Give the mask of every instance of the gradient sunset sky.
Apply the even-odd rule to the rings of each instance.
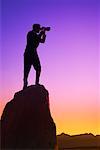
[[[2,0],[1,3],[1,50],[0,54],[1,62],[0,66],[1,74],[0,82],[2,86],[0,86],[0,114],[2,114],[2,111],[6,103],[13,98],[15,92],[22,90],[23,84],[23,55],[26,44],[26,38],[27,32],[31,30],[34,23],[39,23],[43,26],[51,26],[51,31],[47,32],[47,38],[45,44],[40,44],[38,49],[38,53],[40,58],[42,69],[40,80],[40,83],[44,85],[49,92],[50,98],[50,109],[57,128],[57,134],[64,132],[71,135],[75,134],[86,133],[100,134],[100,113],[99,74],[100,70],[99,65],[99,31],[100,31],[99,27],[100,23],[99,19],[100,15],[100,0]],[[35,80],[35,72],[32,67],[29,77],[29,85],[34,84]]]

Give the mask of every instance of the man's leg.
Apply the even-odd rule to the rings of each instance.
[[[33,64],[34,68],[36,71],[36,78],[35,83],[36,85],[39,84],[39,80],[41,71],[41,66],[39,58],[37,52],[34,56],[34,57],[33,61],[34,59]]]
[[[41,71],[41,67],[39,67],[36,71],[36,79],[35,84],[38,85],[39,84],[39,80]]]
[[[31,68],[31,63],[29,63],[29,59],[28,59],[27,55],[24,55],[24,80],[23,78],[24,82],[23,89],[25,89],[27,87],[28,83],[27,78],[28,80],[28,75]]]
[[[28,84],[28,80],[27,82],[29,72],[31,67],[31,65],[26,65],[28,66],[24,66],[24,84],[23,88],[26,88]]]

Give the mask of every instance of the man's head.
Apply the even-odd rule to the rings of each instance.
[[[35,31],[36,33],[40,33],[39,32],[41,28],[40,29],[40,24],[33,24],[33,31]]]

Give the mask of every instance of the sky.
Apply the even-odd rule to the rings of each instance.
[[[16,92],[22,90],[23,84],[23,54],[25,49],[26,43],[26,36],[29,31],[32,30],[32,26],[34,23],[38,23],[42,26],[50,26],[51,30],[46,33],[47,35],[46,41],[44,44],[40,44],[38,48],[38,54],[40,58],[42,69],[40,80],[40,84],[43,84],[49,92],[50,106],[51,113],[57,128],[57,135],[63,132],[70,135],[86,133],[100,134],[100,95],[99,91],[100,83],[99,77],[100,73],[100,61],[99,57],[100,55],[99,50],[100,39],[99,35],[100,31],[99,25],[100,26],[100,0],[16,0],[18,1],[10,0],[1,0],[1,7],[0,22],[1,26],[0,30],[1,34],[0,39],[1,44],[0,57],[0,116],[3,110],[6,103],[11,100]],[[32,67],[28,79],[30,85],[35,83],[35,72]]]

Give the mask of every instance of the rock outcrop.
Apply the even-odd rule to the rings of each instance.
[[[54,122],[51,116],[49,106],[49,96],[48,92],[44,87],[43,85],[34,85],[30,86],[24,90],[15,93],[13,100],[7,103],[4,109],[3,113],[1,117],[1,148],[4,149],[47,149],[55,149],[56,143],[57,142],[56,135],[56,127]]]

